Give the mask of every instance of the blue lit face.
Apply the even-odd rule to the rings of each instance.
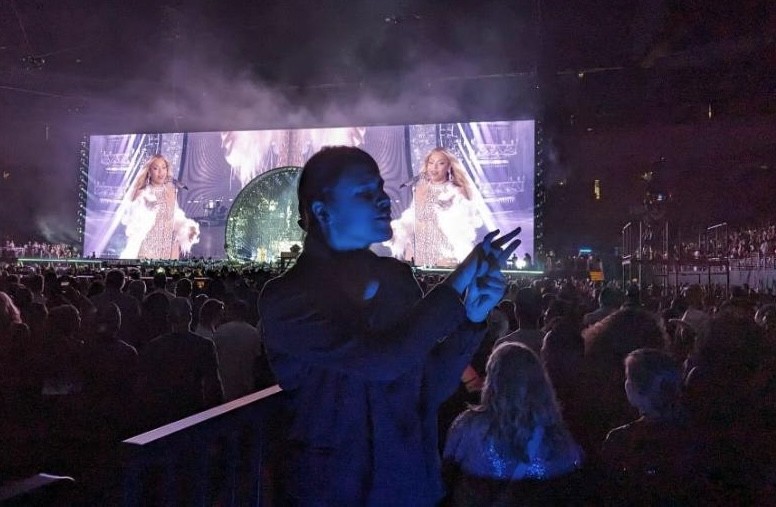
[[[314,211],[320,221],[328,243],[333,249],[342,251],[368,248],[371,244],[388,240],[392,237],[390,199],[383,189],[383,180],[378,172],[366,165],[355,165],[345,171],[329,193],[329,198],[326,203],[318,202],[318,210]]]

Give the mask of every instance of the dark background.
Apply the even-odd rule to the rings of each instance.
[[[721,221],[748,224],[772,218],[776,183],[776,5],[766,0],[643,1],[609,0],[560,1],[430,0],[374,2],[281,0],[216,2],[204,1],[0,0],[0,234],[17,238],[76,239],[79,143],[84,133],[164,131],[435,122],[444,120],[538,118],[542,122],[545,189],[545,246],[567,252],[586,245],[606,252],[618,244],[620,227],[637,214],[647,187],[640,175],[653,171],[653,186],[669,196],[666,213],[675,230],[691,230]],[[600,180],[601,200],[593,199],[593,180]]]

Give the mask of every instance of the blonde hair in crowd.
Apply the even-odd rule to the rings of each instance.
[[[8,332],[13,324],[17,324],[22,322],[19,310],[13,302],[10,296],[9,296],[4,292],[0,292],[0,335],[3,333]]]
[[[572,444],[573,440],[564,423],[556,397],[550,381],[540,360],[529,348],[517,343],[504,343],[493,350],[486,367],[487,374],[479,405],[471,408],[474,412],[478,412],[489,420],[488,432],[500,453],[525,461],[529,459],[526,452],[527,445],[537,428],[542,427],[545,433],[545,448],[549,448],[549,453],[545,458],[565,453]]]

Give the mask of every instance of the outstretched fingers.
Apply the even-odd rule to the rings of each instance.
[[[492,245],[496,248],[501,248],[513,239],[519,235],[521,231],[521,227],[518,227],[513,230],[499,238],[492,241]],[[498,230],[496,230],[495,233],[498,233]]]
[[[485,253],[489,256],[499,265],[503,264],[514,252],[521,243],[521,240],[515,238],[521,233],[521,228],[518,227],[499,238],[494,239],[499,231],[498,229],[487,234],[482,242],[482,247]]]

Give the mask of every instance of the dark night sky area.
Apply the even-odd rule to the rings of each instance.
[[[641,201],[644,189],[638,175],[659,163],[660,180],[672,197],[671,212],[676,223],[687,227],[724,220],[747,222],[774,216],[769,188],[776,188],[776,47],[776,8],[770,1],[585,0],[577,2],[469,0],[300,1],[195,1],[0,0],[0,234],[44,233],[51,239],[74,237],[79,140],[84,133],[400,123],[447,120],[537,117],[543,121],[546,145],[548,208],[546,224],[548,247],[573,249],[581,244],[612,246],[631,208]],[[592,180],[601,179],[603,200],[592,200]]]

